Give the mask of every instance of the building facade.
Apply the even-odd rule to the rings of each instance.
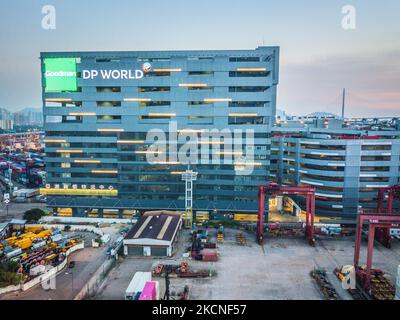
[[[41,191],[47,195],[48,206],[52,207],[56,213],[78,216],[97,215],[130,215],[132,210],[167,209],[184,210],[185,186],[180,174],[189,166],[176,156],[186,139],[185,134],[198,136],[196,146],[201,154],[201,160],[189,162],[190,168],[199,173],[194,184],[193,205],[194,210],[220,212],[255,212],[257,208],[257,185],[265,181],[269,173],[270,158],[271,128],[275,120],[276,98],[279,70],[279,47],[260,47],[254,50],[105,52],[47,52],[41,54],[44,122],[46,147],[47,185]],[[154,142],[148,140],[148,132],[155,129],[165,132],[166,147],[159,152],[161,161],[148,162],[148,153]],[[232,146],[240,145],[240,150],[227,147],[223,139],[215,140],[211,130],[235,132]],[[250,130],[254,137],[252,145],[243,143],[248,135],[246,130]],[[215,153],[222,157],[219,162],[212,162]],[[249,174],[240,174],[249,167],[253,168]]]
[[[316,213],[321,216],[351,217],[356,215],[359,207],[373,209],[377,208],[378,189],[382,187],[388,187],[399,184],[400,171],[400,131],[370,131],[346,129],[338,129],[336,123],[329,129],[329,121],[325,121],[324,125],[312,127],[273,127],[273,133],[271,151],[271,163],[270,180],[288,185],[307,185],[316,187]],[[394,205],[399,208],[399,202]]]

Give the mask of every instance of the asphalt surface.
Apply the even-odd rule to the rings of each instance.
[[[22,219],[24,212],[30,209],[35,208],[46,209],[46,204],[41,202],[27,203],[21,203],[9,202],[7,211],[7,205],[2,201],[0,201],[0,223],[14,218],[17,219]],[[0,183],[0,199],[3,199],[3,195],[6,189],[2,183]],[[23,189],[27,187],[15,181],[13,181],[14,186],[18,187],[18,189]]]
[[[74,268],[65,268],[56,276],[55,289],[53,290],[45,290],[40,284],[24,292],[14,292],[0,296],[0,300],[72,300],[77,295],[93,274],[108,257],[105,255],[106,247],[96,248],[89,247],[82,250],[77,251],[73,253],[68,257],[68,261],[75,261],[75,265]]]
[[[13,203],[11,202],[8,207],[8,215],[6,206],[2,203],[0,205],[0,222],[2,222],[13,219],[22,219],[23,217],[24,212],[30,209],[35,208],[39,208],[43,210],[47,208],[45,203]]]

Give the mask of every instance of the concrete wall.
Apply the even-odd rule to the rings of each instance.
[[[75,296],[74,300],[82,300],[88,297],[89,296],[93,296],[101,286],[103,281],[107,274],[112,268],[115,264],[116,259],[108,259],[101,265],[86,284],[76,296]]]

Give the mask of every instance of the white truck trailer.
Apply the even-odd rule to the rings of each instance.
[[[151,272],[136,272],[126,290],[125,295],[125,300],[134,300],[138,299],[140,294],[139,294],[143,289],[147,281],[151,281],[152,277],[151,276]]]

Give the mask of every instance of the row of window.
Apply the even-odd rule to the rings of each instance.
[[[159,173],[165,174],[165,172],[176,171],[183,171],[188,168],[184,165],[178,165],[162,164],[155,166],[148,164],[120,164],[120,172],[136,172],[142,174],[145,172],[148,173],[158,174]],[[210,170],[215,170],[219,173],[225,170],[228,173],[236,179],[240,179],[240,181],[243,181],[241,176],[237,176],[234,171],[232,165],[210,164],[195,164],[190,167],[195,171]],[[219,175],[213,175],[209,176],[201,175],[205,179],[215,179],[211,177],[221,177],[221,179],[234,179],[229,177],[226,175],[223,176]],[[255,170],[262,172],[265,170],[265,166],[258,166]]]
[[[130,154],[132,153],[122,154],[120,153],[116,154],[114,150],[110,149],[111,150],[105,150],[102,152],[72,152],[70,153],[66,151],[61,153],[57,152],[50,152],[46,153],[47,158],[55,158],[85,159],[94,159],[98,160],[109,159],[116,159],[120,161],[135,162],[148,162],[146,154]],[[267,155],[254,155],[254,160],[267,160]],[[213,160],[211,155],[206,159],[202,158],[202,160]],[[224,155],[221,155],[220,162],[224,162]],[[234,155],[226,155],[230,159],[234,159]],[[257,164],[256,167],[258,169],[262,169],[262,166]],[[213,170],[217,167],[213,166]],[[230,167],[234,164],[229,164]],[[228,168],[232,170],[232,167]],[[162,170],[159,167],[158,170]],[[199,162],[201,161],[199,158]]]
[[[269,101],[230,101],[228,107],[262,107],[269,106]],[[175,101],[161,100],[153,100],[147,101],[144,97],[141,102],[138,98],[138,106],[141,107],[171,106],[171,102]],[[44,107],[66,107],[70,106],[77,107],[82,107],[82,102],[80,101],[75,103],[55,102],[46,102]],[[121,107],[123,101],[96,101],[96,107]],[[187,106],[209,105],[213,106],[217,101],[213,101],[211,97],[209,100],[195,100],[187,101]]]
[[[228,125],[257,125],[268,124],[269,117],[259,116],[228,116]],[[51,116],[47,115],[45,119],[45,123],[51,124],[64,123],[83,123],[83,116]],[[138,116],[140,120],[171,120],[176,116],[171,114],[167,113],[166,114],[144,115]],[[106,123],[121,124],[121,116],[96,116],[97,123]],[[201,119],[208,119],[208,124],[213,124],[213,117],[206,117],[201,116]]]
[[[115,142],[103,142],[105,143],[97,142],[50,142],[46,143],[46,148],[74,148],[72,149],[80,148],[78,149],[87,148],[111,148],[115,149],[117,148],[121,151],[145,151],[149,148],[152,143],[143,143],[123,144]],[[225,145],[224,144],[218,145],[198,145],[203,150],[207,147],[211,150],[229,151],[233,151],[231,141]],[[267,146],[265,145],[254,145],[254,151],[267,151]],[[176,143],[177,148],[183,145],[187,142],[185,141],[179,141],[179,139]],[[247,147],[246,145],[240,146],[243,153]],[[169,144],[167,140],[166,147],[168,150],[170,142]],[[235,148],[235,152],[239,150]]]
[[[190,76],[214,76],[215,74],[216,73],[229,72],[229,77],[267,77],[269,76],[271,72],[269,71],[187,71],[187,75]],[[157,72],[151,71],[143,74],[144,78],[151,77],[170,77],[174,72],[167,71],[163,71]],[[76,72],[77,78],[82,78],[82,73],[80,72]],[[181,75],[184,72],[180,72]]]
[[[311,174],[301,174],[302,178],[307,178],[315,180],[328,181],[342,182],[344,181],[344,177],[336,176],[327,176]],[[361,182],[389,182],[389,177],[360,177],[359,180]]]
[[[73,137],[113,137],[117,136],[118,139],[125,140],[142,140],[146,139],[147,132],[104,132],[82,131],[48,131],[46,139],[52,139],[59,136],[66,137],[70,136]],[[253,134],[255,138],[269,138],[271,137],[270,133],[257,132]],[[212,133],[207,134],[211,137],[215,136],[219,136],[218,132],[214,134]],[[242,137],[244,138],[246,137],[246,133],[242,133]],[[166,131],[166,137],[169,138],[169,133]]]
[[[229,92],[264,92],[270,88],[269,86],[229,86]],[[171,86],[141,86],[136,88],[138,88],[138,92],[166,92],[171,91]],[[121,92],[121,87],[107,87],[109,86],[100,87],[96,87],[96,92],[103,93],[117,93]],[[187,86],[188,90],[211,90],[215,87],[211,86]]]

